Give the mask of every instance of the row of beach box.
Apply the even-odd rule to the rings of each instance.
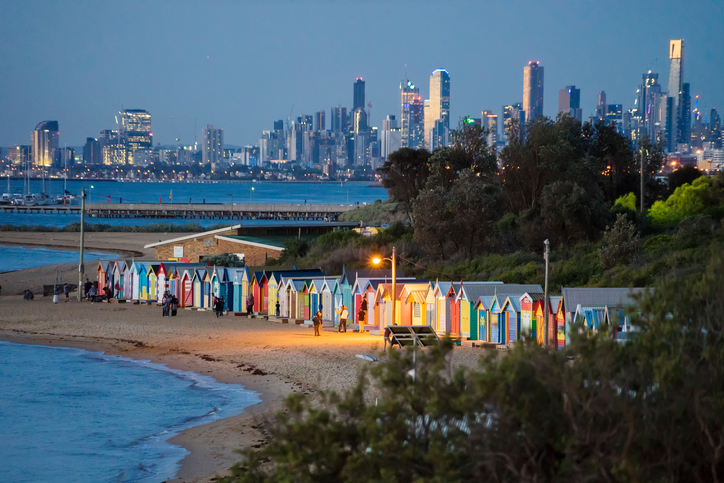
[[[391,271],[382,269],[344,270],[341,276],[328,276],[319,269],[306,270],[244,267],[229,268],[197,263],[128,260],[130,261],[99,261],[97,277],[99,287],[109,287],[118,301],[137,301],[143,303],[160,303],[166,290],[177,297],[180,307],[210,309],[215,298],[223,297],[226,311],[247,315],[247,304],[253,300],[252,313],[308,323],[317,311],[321,311],[325,325],[338,326],[341,305],[345,305],[349,312],[348,327],[358,327],[377,335],[392,323],[392,296],[396,299],[395,323],[402,325],[428,325],[441,335],[447,335],[476,344],[507,346],[528,333],[542,344],[546,315],[548,319],[549,343],[563,348],[570,337],[570,328],[573,321],[581,321],[587,329],[595,331],[603,324],[617,324],[616,338],[625,339],[633,330],[627,312],[641,288],[562,288],[561,292],[549,294],[549,307],[546,312],[542,287],[537,284],[507,284],[500,282],[422,280],[404,276],[399,270],[394,294],[392,294]]]

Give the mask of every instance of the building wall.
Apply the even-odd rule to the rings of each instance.
[[[190,262],[195,263],[199,262],[202,255],[218,255],[226,253],[244,253],[247,266],[262,265],[266,262],[267,257],[272,258],[278,258],[283,249],[269,249],[256,246],[216,239],[214,235],[237,234],[230,230],[227,232],[219,233],[204,237],[192,238],[177,242],[173,242],[155,247],[155,258],[158,260],[167,260],[174,257],[174,247],[183,246],[183,257],[188,258]]]

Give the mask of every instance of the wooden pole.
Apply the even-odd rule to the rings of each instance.
[[[548,298],[548,284],[549,262],[550,244],[548,238],[544,242],[545,248],[545,252],[544,256],[545,260],[545,275],[544,298],[544,307],[543,311],[544,319],[544,347],[549,347],[549,314],[548,305],[549,307]]]
[[[84,272],[84,221],[85,201],[86,193],[84,187],[81,194],[81,208],[80,212],[81,216],[80,227],[80,245],[79,268],[79,281],[77,289],[77,300],[80,302],[82,299],[82,288],[84,284],[83,280]]]

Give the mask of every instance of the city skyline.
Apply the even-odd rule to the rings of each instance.
[[[87,138],[107,129],[118,129],[113,117],[123,106],[146,109],[154,118],[154,143],[167,144],[201,142],[201,129],[209,123],[223,128],[228,145],[256,144],[262,131],[271,129],[274,120],[287,119],[293,104],[292,119],[338,105],[352,109],[348,85],[360,76],[366,83],[366,100],[373,105],[368,125],[380,127],[386,115],[399,115],[399,80],[405,76],[421,87],[420,96],[428,99],[427,79],[436,68],[446,68],[452,77],[451,128],[464,116],[477,117],[483,109],[502,116],[502,106],[523,101],[522,66],[535,59],[545,68],[544,116],[556,116],[559,90],[570,84],[581,90],[581,107],[584,121],[595,112],[597,92],[606,91],[609,101],[631,108],[643,73],[652,68],[662,86],[668,86],[669,56],[666,50],[671,38],[686,40],[685,82],[690,84],[692,100],[698,94],[701,112],[724,108],[724,95],[716,84],[722,69],[724,34],[711,23],[723,13],[721,5],[699,0],[685,6],[670,1],[670,8],[651,9],[644,5],[618,7],[568,5],[566,18],[558,18],[560,2],[532,6],[524,11],[505,5],[481,7],[466,1],[446,3],[447,12],[458,28],[472,27],[478,14],[516,15],[521,21],[534,17],[547,28],[517,36],[483,49],[462,42],[422,39],[415,45],[401,45],[393,50],[374,47],[390,41],[358,39],[340,26],[321,35],[313,27],[343,16],[369,23],[373,31],[395,28],[404,33],[412,29],[401,20],[422,21],[432,4],[424,1],[416,11],[406,10],[407,2],[391,6],[377,1],[339,5],[311,1],[306,10],[284,1],[262,6],[181,2],[173,9],[144,4],[143,15],[137,17],[139,2],[98,6],[88,13],[78,1],[61,4],[36,2],[45,8],[32,8],[23,3],[5,6],[9,18],[17,19],[1,32],[0,58],[9,69],[0,82],[3,100],[0,112],[0,146],[30,143],[29,134],[38,123],[50,119],[59,121],[61,145],[82,146]],[[254,38],[262,54],[245,47],[258,28],[250,24],[243,34],[231,28],[233,19],[272,13],[279,16],[282,25],[309,20],[310,27],[300,34],[305,40],[339,37],[343,42],[327,42],[324,49],[304,55],[284,47],[287,35],[281,30]],[[585,18],[593,15],[604,24],[620,17],[624,11],[629,18],[616,20],[621,29],[646,15],[649,31],[627,33],[625,40],[611,40],[606,29],[597,32]],[[205,18],[219,14],[231,33],[210,32],[192,26],[185,37],[175,21]],[[115,26],[129,23],[129,41],[143,47],[144,55],[138,56],[112,49]],[[83,22],[83,29],[62,28],[72,22]],[[507,30],[494,26],[489,35],[504,35]],[[152,32],[142,45],[138,36]],[[570,24],[567,32],[558,32],[566,21]],[[383,4],[389,16],[378,16]],[[571,40],[585,35],[589,42]]]

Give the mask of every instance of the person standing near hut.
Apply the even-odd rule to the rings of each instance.
[[[367,301],[365,297],[361,302],[360,306],[360,310],[358,314],[359,326],[359,331],[360,333],[364,332],[364,327],[366,319],[367,309]]]
[[[169,316],[170,304],[170,300],[169,293],[165,292],[162,299],[162,311],[163,317],[167,317]]]
[[[317,337],[321,335],[320,331],[322,324],[322,318],[323,316],[321,310],[318,310],[314,316],[313,321],[315,337]]]
[[[254,299],[253,294],[250,294],[247,300],[247,315],[251,315],[253,311],[254,301]]]
[[[280,303],[277,299],[275,306],[275,313],[278,318],[280,315]]]
[[[65,283],[63,288],[65,297],[65,303],[69,303],[70,297],[69,298],[70,292],[70,287],[68,283]]]
[[[171,297],[170,306],[171,312],[171,316],[176,316],[179,303],[179,301],[175,295]]]
[[[342,305],[339,310],[335,311],[340,315],[340,319],[339,328],[338,332],[342,333],[342,332],[346,333],[346,326],[347,320],[349,313],[346,306]]]
[[[58,284],[55,284],[54,287],[53,303],[56,304],[58,303],[59,294],[60,292],[60,288]]]

